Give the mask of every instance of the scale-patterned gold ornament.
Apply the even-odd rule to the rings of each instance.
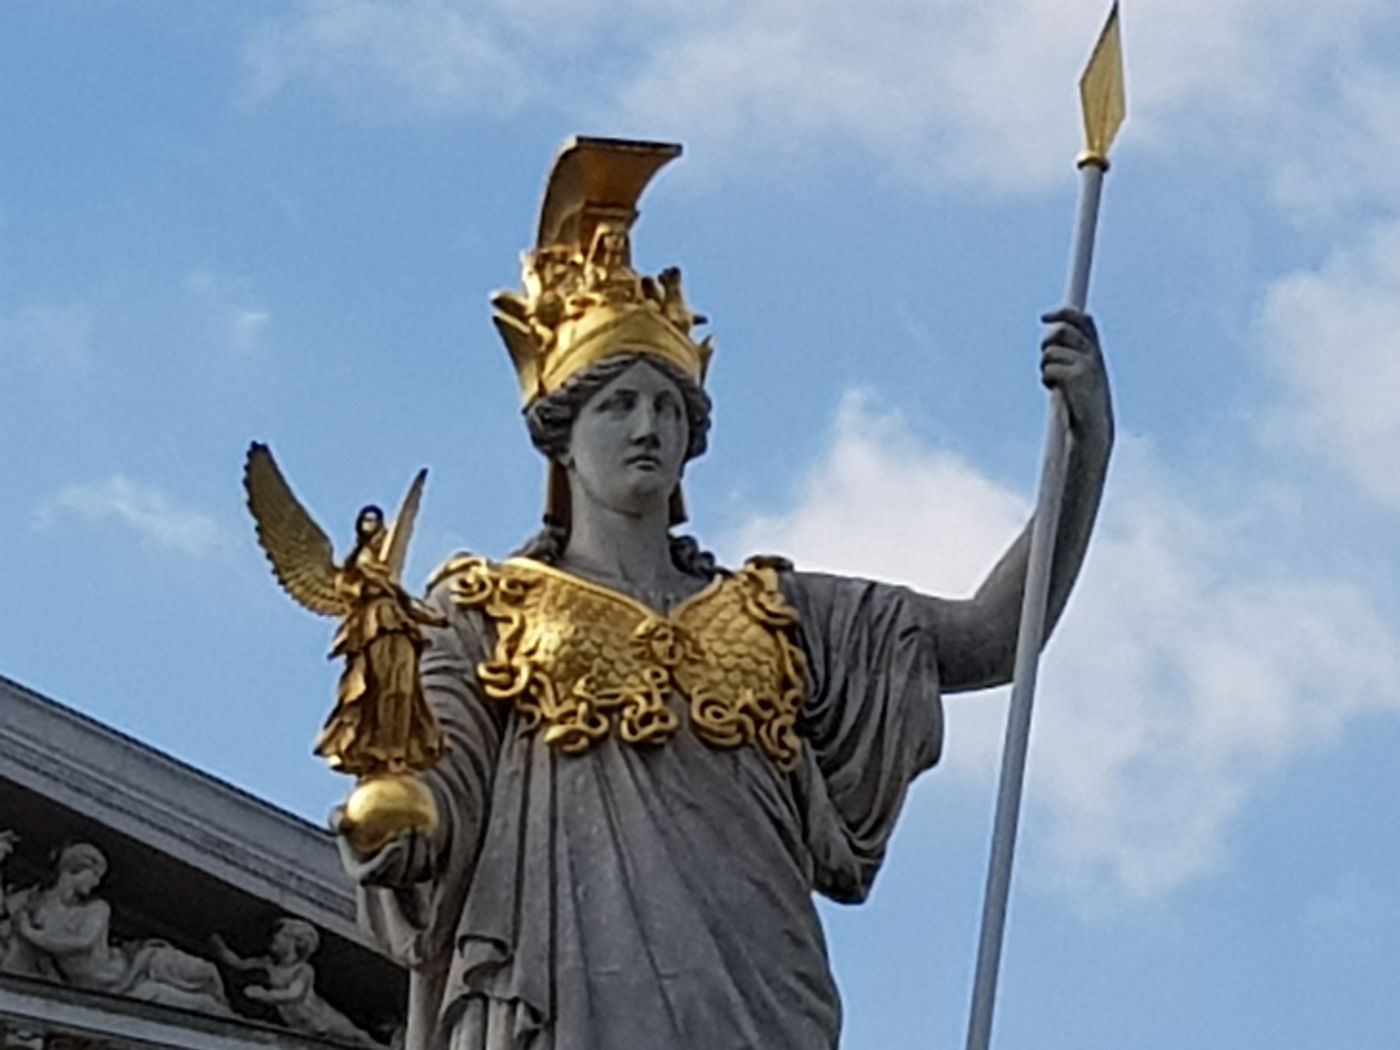
[[[546,742],[569,754],[585,753],[613,734],[628,745],[658,744],[672,738],[683,722],[669,702],[681,696],[690,731],[709,746],[723,749],[754,745],[785,772],[797,767],[801,744],[795,727],[806,695],[806,661],[798,635],[798,617],[779,590],[778,572],[771,560],[755,559],[736,573],[719,576],[706,588],[664,614],[623,594],[530,559],[517,558],[498,565],[472,556],[449,561],[436,579],[449,581],[454,602],[463,608],[480,609],[495,628],[496,642],[491,657],[476,668],[485,695],[515,705],[523,732],[542,732]]]

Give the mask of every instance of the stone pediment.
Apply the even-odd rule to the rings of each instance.
[[[356,926],[354,889],[342,872],[331,834],[0,676],[0,1018],[5,1044],[59,1050],[68,1041],[231,1050],[235,1047],[387,1043],[404,1010],[407,977],[368,943]]]

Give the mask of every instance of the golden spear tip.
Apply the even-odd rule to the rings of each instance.
[[[1107,171],[1109,150],[1126,116],[1124,76],[1118,1],[1115,1],[1080,81],[1080,90],[1087,145],[1078,160],[1078,165],[1094,164]]]

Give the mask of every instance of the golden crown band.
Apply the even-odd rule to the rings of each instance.
[[[544,331],[527,316],[522,319],[515,304],[506,305],[508,293],[495,297],[496,312],[494,320],[507,345],[519,379],[523,403],[528,406],[541,397],[554,393],[579,373],[604,360],[621,354],[638,353],[662,359],[698,383],[703,383],[712,349],[708,339],[697,344],[664,314],[658,301],[586,304],[575,316],[564,319],[553,328]]]
[[[522,292],[500,292],[493,297],[494,320],[516,367],[525,406],[558,390],[577,374],[604,360],[625,353],[640,353],[665,361],[701,384],[713,350],[709,338],[697,343],[689,333],[706,318],[691,312],[682,294],[680,272],[674,266],[653,277],[639,275],[631,264],[630,229],[637,216],[636,201],[653,173],[680,152],[674,145],[603,139],[576,139],[567,144],[556,162],[547,187],[537,247],[522,258]]]

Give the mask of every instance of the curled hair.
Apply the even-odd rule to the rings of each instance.
[[[108,864],[105,856],[97,847],[87,843],[77,843],[63,847],[58,857],[57,868],[60,873],[75,873],[86,870],[95,870],[100,878],[106,875]]]
[[[674,383],[682,395],[689,431],[685,460],[696,458],[706,450],[711,422],[712,402],[703,389],[688,375],[667,361],[646,353],[633,352],[607,358],[570,378],[560,389],[534,402],[525,413],[531,441],[539,451],[552,460],[560,458],[567,450],[574,421],[585,404],[599,391],[638,362],[645,362]]]
[[[553,462],[559,460],[568,448],[574,422],[584,405],[599,391],[636,363],[643,362],[656,369],[675,384],[683,399],[688,427],[686,462],[706,451],[711,420],[712,402],[703,389],[688,375],[667,361],[646,353],[625,353],[607,358],[572,377],[558,390],[536,401],[526,410],[525,417],[531,440],[535,447]],[[671,536],[670,543],[671,561],[681,572],[704,579],[713,578],[720,570],[714,557],[702,549],[692,536]],[[542,530],[523,544],[514,554],[552,565],[561,559],[568,541],[568,531],[565,527],[547,522]]]
[[[704,550],[692,536],[669,536],[669,542],[671,559],[674,566],[685,574],[708,580],[722,572],[713,554]],[[523,557],[547,564],[555,564],[562,558],[568,539],[568,531],[562,526],[547,524],[513,553],[512,557]]]
[[[276,925],[276,930],[287,934],[291,939],[298,952],[300,958],[304,959],[308,958],[315,953],[319,946],[319,933],[312,925],[302,920],[291,918],[281,918]]]

